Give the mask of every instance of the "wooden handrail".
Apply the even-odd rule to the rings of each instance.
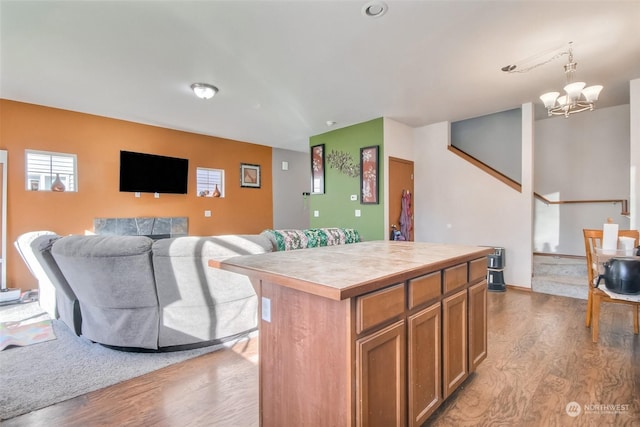
[[[448,146],[448,150],[473,164],[507,185],[516,190],[522,192],[522,185],[479,160],[460,149],[450,144]],[[628,200],[624,199],[571,200],[561,201],[552,201],[539,194],[534,191],[534,197],[539,199],[548,205],[565,204],[607,203],[621,203],[621,215],[626,216],[630,215],[628,208]]]
[[[522,192],[522,188],[521,184],[503,174],[495,169],[472,156],[456,147],[449,144],[448,150],[471,163],[495,178],[517,191]]]
[[[621,215],[630,215],[628,208],[628,200],[624,199],[608,199],[586,200],[574,200],[556,201],[552,201],[539,194],[534,192],[534,196],[548,205],[557,204],[571,204],[594,203],[621,203]]]

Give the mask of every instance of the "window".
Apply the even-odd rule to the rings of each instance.
[[[26,189],[33,191],[50,191],[51,185],[58,176],[65,187],[65,191],[77,192],[77,159],[75,154],[60,153],[29,150],[25,150],[26,168]]]
[[[196,194],[200,197],[224,197],[224,170],[205,168],[198,167],[196,171],[197,189]]]

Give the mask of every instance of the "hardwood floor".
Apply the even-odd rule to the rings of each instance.
[[[585,300],[510,290],[505,293],[488,293],[489,355],[474,374],[436,412],[425,425],[438,426],[640,426],[640,338],[634,334],[630,308],[609,304],[602,306],[599,343],[592,343],[590,330],[584,326]],[[243,426],[258,426],[257,338],[248,344],[209,354],[6,421],[2,424],[8,426]],[[581,413],[575,417],[568,416],[566,408],[572,402],[577,402]]]
[[[561,426],[568,425],[591,426],[640,426],[640,337],[634,334],[631,310],[627,307],[620,309],[618,304],[610,304],[603,308],[601,318],[602,332],[598,343],[591,343],[591,331],[583,325],[587,301],[571,298],[509,290],[503,294],[489,293],[488,337],[489,355],[459,392],[447,401],[431,418],[430,426],[485,426],[506,425],[529,426]],[[573,419],[566,411],[569,402],[577,402],[583,411]],[[617,410],[610,411],[602,405],[619,405]]]

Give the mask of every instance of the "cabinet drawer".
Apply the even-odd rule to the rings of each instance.
[[[404,284],[400,284],[357,298],[357,317],[356,321],[357,333],[359,333],[383,322],[403,314],[405,305],[405,295]]]
[[[444,270],[443,288],[444,286],[443,292],[447,293],[460,287],[464,286],[467,282],[467,263],[463,263],[453,267]]]
[[[441,295],[441,272],[439,271],[422,276],[409,280],[408,295],[409,305],[409,309],[412,309],[424,303]]]
[[[486,278],[487,274],[487,258],[483,257],[469,262],[469,282],[472,283]]]

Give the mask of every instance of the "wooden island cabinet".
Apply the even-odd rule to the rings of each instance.
[[[375,241],[346,245],[236,257],[212,265],[249,276],[259,297],[259,344],[260,422],[262,426],[420,426],[487,356],[486,281],[486,257],[493,249],[471,246],[408,242]]]

